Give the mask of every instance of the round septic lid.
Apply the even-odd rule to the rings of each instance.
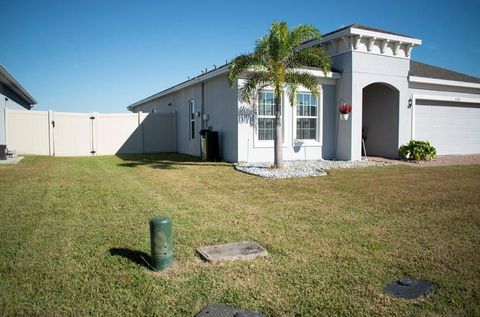
[[[407,299],[415,299],[424,295],[428,293],[432,290],[433,285],[431,282],[423,280],[417,280],[405,278],[401,278],[386,286],[383,290],[384,294],[390,295],[396,297]]]

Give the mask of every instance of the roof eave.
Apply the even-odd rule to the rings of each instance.
[[[471,82],[452,80],[447,80],[443,79],[426,77],[416,76],[411,76],[410,74],[409,78],[409,82],[416,83],[426,84],[437,85],[455,87],[471,88],[476,89],[480,89],[480,84]]]
[[[10,89],[11,89],[18,95],[23,99],[32,107],[38,103],[14,77],[8,73],[8,72],[1,64],[0,66],[0,76],[3,76],[6,80]]]
[[[169,88],[160,92],[138,101],[126,107],[131,111],[138,106],[142,105],[148,102],[167,95],[174,92],[192,85],[197,84],[212,78],[217,77],[228,72],[229,67],[223,67],[212,71],[177,85]],[[341,76],[341,74],[337,72],[328,72],[326,75],[321,69],[297,69],[302,70],[315,76],[318,77],[334,79],[339,79]]]

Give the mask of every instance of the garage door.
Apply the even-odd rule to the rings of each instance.
[[[476,154],[480,153],[480,104],[449,102],[426,100],[416,100],[415,111],[415,140],[426,140],[436,147],[438,155],[463,154]]]

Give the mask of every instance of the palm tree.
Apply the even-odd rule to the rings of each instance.
[[[325,74],[331,70],[331,58],[321,47],[298,48],[301,44],[307,41],[321,38],[320,32],[314,27],[310,25],[299,25],[289,30],[286,22],[279,23],[274,21],[267,35],[257,40],[254,52],[237,56],[231,63],[228,76],[230,86],[234,85],[242,74],[246,74],[245,82],[240,91],[240,98],[243,102],[250,103],[257,98],[258,91],[268,85],[274,88],[275,119],[274,146],[274,168],[282,168],[283,164],[281,115],[281,92],[286,89],[291,105],[294,105],[297,89],[301,85],[310,90],[312,94],[318,97],[320,80],[311,74],[301,69],[303,65],[322,69]]]

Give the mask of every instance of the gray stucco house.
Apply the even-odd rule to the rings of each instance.
[[[0,112],[1,110],[0,119],[0,144],[6,144],[6,126],[5,128],[6,116],[5,109],[21,109],[30,110],[37,102],[22,86],[13,76],[9,74],[7,70],[0,64]]]
[[[362,138],[365,142],[367,155],[397,157],[398,147],[412,139],[430,141],[436,148],[439,155],[480,153],[480,78],[475,77],[411,60],[412,49],[421,45],[421,39],[356,24],[323,35],[322,41],[304,42],[303,47],[319,45],[332,55],[333,63],[332,71],[326,75],[318,69],[304,69],[322,79],[321,96],[317,99],[307,91],[300,89],[296,105],[290,105],[287,97],[282,98],[282,118],[284,133],[283,151],[285,160],[306,159],[325,159],[360,160],[362,155]],[[273,161],[273,128],[269,123],[272,117],[271,108],[273,93],[267,88],[260,92],[257,103],[253,105],[244,104],[238,100],[238,91],[244,82],[241,78],[232,89],[227,83],[227,64],[132,104],[127,108],[134,112],[175,112],[176,139],[177,151],[196,156],[200,155],[199,129],[210,127],[220,132],[220,143],[222,157],[228,161]],[[353,106],[348,120],[340,120],[338,107],[345,102]]]

